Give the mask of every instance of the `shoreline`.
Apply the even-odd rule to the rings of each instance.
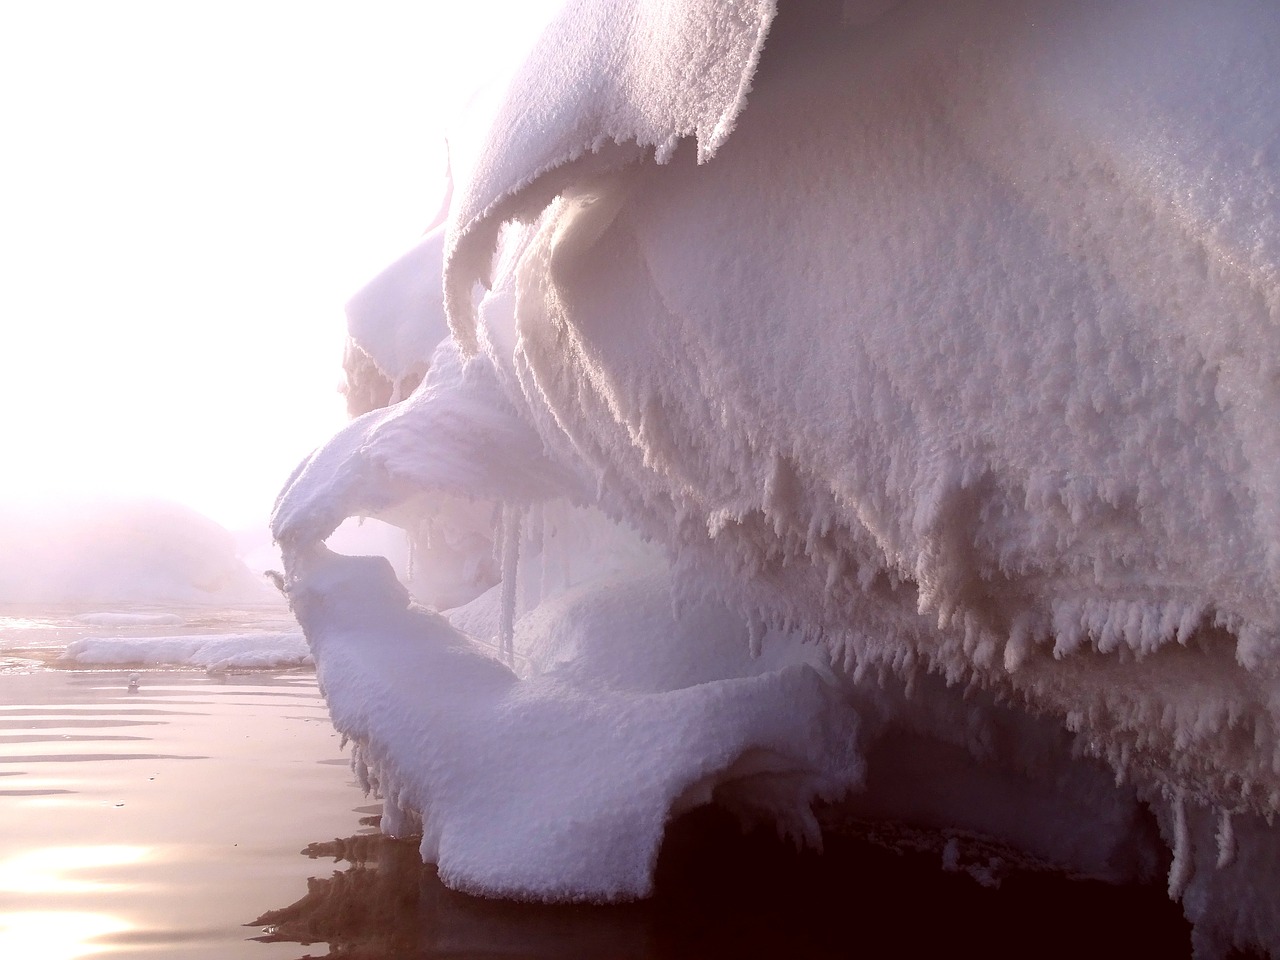
[[[328,943],[332,955],[362,958],[500,954],[527,957],[601,957],[670,960],[712,950],[737,956],[835,958],[857,947],[884,946],[922,956],[941,955],[961,937],[979,937],[985,957],[1022,956],[1029,938],[1051,924],[1061,933],[1043,956],[1074,956],[1084,949],[1107,952],[1127,939],[1163,957],[1190,956],[1188,924],[1159,887],[1125,888],[1071,879],[971,837],[852,819],[835,806],[818,811],[825,830],[825,854],[799,853],[764,830],[743,835],[728,815],[703,807],[669,824],[657,867],[657,893],[649,900],[623,905],[545,905],[487,900],[448,890],[419,858],[416,842],[385,839],[376,829],[380,806],[357,788],[310,668],[226,673],[122,666],[0,673],[0,852],[0,954],[70,960],[85,956],[297,959],[299,946]],[[1006,871],[982,885],[982,871],[1002,861]]]

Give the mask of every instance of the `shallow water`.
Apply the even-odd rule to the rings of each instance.
[[[494,958],[625,958],[656,960],[718,956],[749,957],[941,956],[974,946],[983,957],[1188,956],[1187,925],[1158,888],[1123,890],[1027,871],[1009,876],[997,891],[942,868],[937,844],[840,821],[832,810],[826,855],[797,854],[763,833],[744,838],[725,816],[700,810],[672,826],[658,864],[658,895],[646,903],[618,906],[546,906],[488,901],[448,891],[419,859],[414,842],[382,839],[374,827],[380,807],[357,788],[310,670],[214,675],[191,669],[52,669],[61,646],[76,637],[289,628],[277,607],[253,611],[182,610],[182,627],[141,622],[149,611],[133,608],[139,622],[107,629],[77,620],[86,610],[0,611],[0,960],[75,960],[82,957],[291,958],[332,956],[363,960]]]
[[[0,957],[61,960],[94,954],[135,957],[297,957],[297,947],[251,941],[261,930],[244,927],[270,905],[296,898],[315,866],[298,852],[317,838],[361,831],[360,818],[373,812],[352,779],[312,674],[265,674],[214,678],[192,672],[145,671],[130,685],[131,671],[43,671],[0,675]]]

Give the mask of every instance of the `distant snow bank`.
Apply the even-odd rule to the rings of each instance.
[[[131,626],[175,625],[184,623],[183,618],[175,614],[135,613],[112,611],[104,611],[79,615],[73,618],[78,622],[87,625],[112,627]]]
[[[259,632],[159,637],[113,637],[89,638],[73,641],[68,645],[61,659],[64,664],[112,666],[138,665],[203,667],[210,670],[233,669],[262,669],[309,665],[313,662],[306,641],[300,632]]]
[[[86,502],[0,504],[0,602],[16,603],[97,604],[134,603],[229,604],[263,602],[276,593],[238,558],[233,534],[188,507],[158,500],[102,500]]]

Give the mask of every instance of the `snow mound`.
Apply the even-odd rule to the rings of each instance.
[[[76,622],[88,625],[116,627],[130,626],[177,625],[184,623],[183,618],[175,614],[143,613],[108,611],[103,611],[79,615],[73,618]]]
[[[277,668],[310,665],[313,661],[304,637],[298,632],[256,632],[158,637],[117,637],[83,638],[69,643],[60,659],[63,663],[81,666],[169,666],[202,667],[209,670]]]
[[[357,743],[357,769],[385,797],[383,829],[392,833],[421,828],[423,857],[437,864],[446,884],[478,893],[544,900],[615,899],[647,895],[667,815],[710,798],[716,791],[741,796],[740,803],[796,816],[786,826],[799,838],[817,842],[817,827],[807,809],[813,797],[835,798],[860,781],[862,769],[855,751],[856,717],[838,708],[838,694],[820,672],[802,662],[717,683],[664,684],[651,692],[584,682],[571,671],[552,670],[523,679],[439,615],[414,604],[381,557],[341,557],[319,547],[298,561],[293,598],[315,655],[336,726]],[[724,645],[719,636],[689,638]],[[738,660],[750,660],[739,643]]]

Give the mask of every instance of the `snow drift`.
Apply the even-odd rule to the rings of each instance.
[[[422,818],[423,850],[458,887],[517,896],[607,898],[644,893],[662,823],[689,802],[719,802],[813,840],[810,801],[839,798],[876,816],[988,830],[1072,871],[1116,880],[1148,878],[1163,858],[1205,957],[1245,946],[1280,955],[1277,686],[1280,634],[1280,195],[1280,10],[1258,2],[785,2],[780,5],[578,1],[548,30],[479,139],[453,144],[456,190],[442,244],[442,294],[452,335],[424,361],[424,336],[440,314],[413,294],[381,326],[353,316],[353,340],[387,383],[426,373],[409,400],[365,414],[299,468],[280,497],[273,529],[285,552],[290,598],[312,644],[337,726],[357,742],[368,781],[389,795],[399,824]],[[429,573],[409,579],[416,595],[447,610],[450,623],[416,605],[376,562],[337,558],[321,545],[345,516],[373,514],[406,527],[418,551],[469,571],[437,596]]]
[[[78,623],[95,626],[122,627],[169,625],[179,625],[185,622],[183,618],[176,614],[115,611],[99,611],[76,616],[72,618]]]
[[[166,666],[201,667],[210,670],[282,668],[310,665],[313,660],[303,636],[295,632],[265,631],[248,631],[236,633],[190,634],[173,636],[121,637],[86,637],[69,642],[59,660],[65,665],[90,666]]]

